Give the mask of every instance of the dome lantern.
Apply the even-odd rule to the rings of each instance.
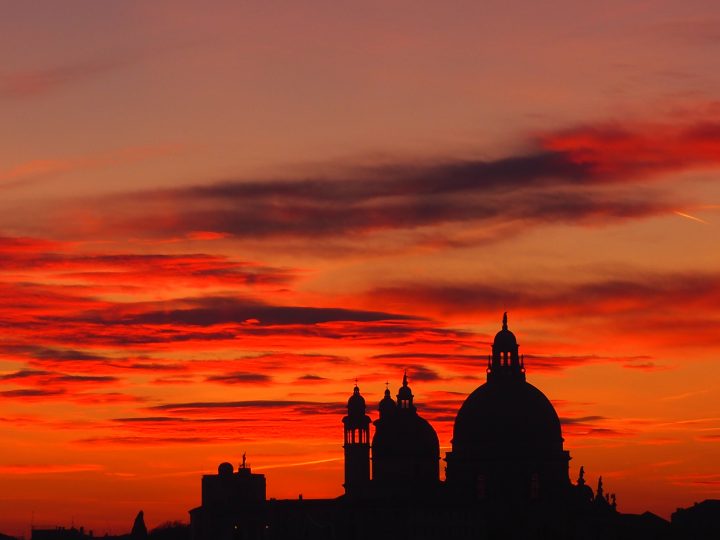
[[[399,390],[397,396],[397,404],[399,409],[404,410],[415,410],[415,406],[413,404],[413,399],[414,397],[410,388],[408,385],[407,370],[405,370],[403,378],[402,385]]]
[[[496,335],[492,347],[492,354],[489,358],[487,373],[487,378],[488,382],[497,377],[501,377],[525,380],[524,360],[519,354],[519,347],[515,335],[508,328],[508,321],[507,312],[503,314],[502,328]]]

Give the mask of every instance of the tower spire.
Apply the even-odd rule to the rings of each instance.
[[[369,456],[370,448],[369,428],[370,418],[366,414],[366,403],[361,394],[356,380],[353,392],[348,401],[347,406],[348,414],[342,420],[344,427],[345,477],[344,487],[347,495],[352,496],[359,494],[364,490],[370,480],[370,460]]]
[[[502,329],[504,330],[508,330],[508,321],[507,312],[504,312],[502,324]]]

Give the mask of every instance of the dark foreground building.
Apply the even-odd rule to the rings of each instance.
[[[451,451],[446,454],[446,481],[439,480],[440,454],[438,437],[432,426],[419,415],[406,374],[394,400],[388,388],[379,404],[379,418],[373,422],[366,413],[366,404],[356,384],[347,404],[348,415],[343,418],[345,467],[344,494],[336,499],[314,500],[265,500],[265,476],[253,473],[243,464],[236,472],[228,462],[220,465],[217,475],[205,475],[202,480],[202,505],[190,511],[192,540],[344,540],[501,539],[606,540],[678,538],[669,522],[648,512],[641,515],[620,514],[616,509],[614,494],[606,494],[600,478],[596,491],[586,485],[582,466],[576,483],[568,477],[570,454],[564,449],[561,425],[556,411],[544,394],[526,381],[525,366],[514,334],[508,329],[506,314],[501,329],[496,335],[487,364],[487,381],[468,396],[455,419]],[[700,520],[701,508],[686,519],[686,531]],[[370,423],[374,424],[374,436],[370,438]]]
[[[87,531],[82,527],[76,528],[73,526],[70,528],[58,527],[46,529],[37,528],[33,528],[31,532],[31,540],[91,540],[95,538],[101,538],[109,540],[148,540],[148,534],[144,519],[144,512],[140,510],[135,519],[130,533],[124,535],[114,536],[107,535],[95,537],[92,531]]]

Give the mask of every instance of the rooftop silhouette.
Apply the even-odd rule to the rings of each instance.
[[[394,399],[387,383],[377,408],[377,417],[373,422],[357,381],[347,402],[347,415],[343,417],[344,494],[334,499],[265,500],[265,478],[242,465],[235,473],[231,464],[221,464],[217,475],[205,475],[202,480],[202,505],[190,511],[193,539],[338,539],[369,540],[406,538],[423,539],[530,539],[671,538],[680,528],[649,512],[637,516],[618,512],[616,494],[607,492],[601,476],[594,491],[586,482],[584,465],[574,483],[569,478],[570,453],[565,449],[560,420],[550,400],[537,388],[526,381],[525,363],[505,312],[500,331],[496,334],[486,368],[486,382],[473,391],[460,407],[455,420],[451,450],[446,455],[446,480],[440,480],[441,457],[438,437],[432,425],[422,417],[406,370]],[[713,505],[678,514],[678,521],[701,522],[708,513],[716,523],[720,512]]]

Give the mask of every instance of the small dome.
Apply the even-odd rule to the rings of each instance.
[[[588,503],[593,501],[594,497],[594,493],[591,487],[585,484],[586,485],[577,485],[573,486],[574,493],[577,500],[584,503]]]
[[[413,397],[412,394],[411,389],[407,386],[401,386],[398,392],[398,399],[401,400],[409,400]]]
[[[396,408],[395,402],[392,398],[389,389],[386,388],[383,399],[379,402],[379,411],[381,416],[385,416],[394,412]]]
[[[230,476],[234,473],[234,468],[232,464],[228,462],[222,462],[218,467],[218,475],[221,476]]]
[[[353,390],[353,393],[349,399],[347,404],[348,410],[348,415],[353,416],[361,415],[365,415],[366,407],[365,399],[361,396],[359,387],[356,385]]]
[[[506,330],[508,329],[503,329],[496,334],[493,344],[493,348],[502,351],[510,351],[515,350],[518,346],[516,338],[512,331]]]

